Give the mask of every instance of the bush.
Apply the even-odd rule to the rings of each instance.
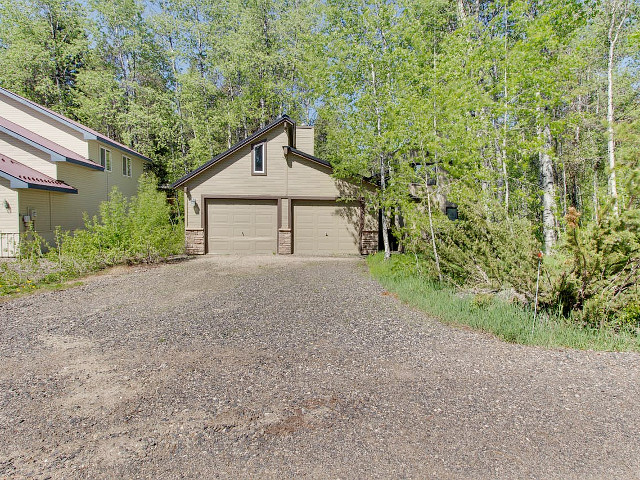
[[[458,221],[452,221],[438,211],[434,212],[434,225],[437,249],[442,273],[448,282],[459,287],[475,289],[485,291],[514,290],[526,296],[530,301],[533,297],[537,271],[537,253],[540,248],[540,243],[536,238],[532,224],[524,219],[508,218],[503,215],[499,207],[493,208],[494,213],[488,216],[485,207],[473,202],[463,200],[458,205],[459,217]],[[414,207],[413,214],[406,223],[411,226],[400,233],[408,239],[407,248],[423,258],[430,264],[422,270],[433,279],[437,278],[428,222],[428,218],[424,212]]]
[[[164,193],[157,190],[157,180],[152,175],[145,175],[139,180],[138,195],[129,200],[114,187],[107,201],[101,203],[98,215],[91,218],[85,216],[85,229],[76,230],[73,234],[57,228],[55,234],[55,246],[48,246],[38,234],[32,230],[23,235],[20,246],[20,255],[16,262],[2,264],[0,272],[0,293],[10,293],[22,291],[38,283],[56,283],[113,265],[125,263],[154,262],[175,254],[182,253],[184,248],[184,230],[181,220],[174,220]]]
[[[567,231],[555,259],[549,264],[551,285],[546,303],[561,307],[565,315],[589,327],[598,328],[605,327],[635,331],[640,328],[638,283],[640,279],[640,211],[633,209],[623,211],[619,217],[607,216],[597,223],[591,223],[585,228],[580,227],[580,214],[574,209],[570,209],[567,218]]]
[[[583,226],[578,212],[571,207],[566,218],[566,232],[562,235],[554,253],[544,258],[540,284],[539,303],[541,309],[554,315],[561,314],[567,321],[588,329],[623,331],[635,334],[640,332],[640,293],[637,288],[640,281],[640,208],[627,208],[617,217],[606,211],[601,212],[600,220]],[[484,308],[486,304],[484,294],[499,292],[501,297],[506,292],[519,303],[532,303],[535,297],[538,261],[537,254],[541,247],[533,224],[527,220],[505,216],[503,209],[489,201],[480,203],[462,199],[458,204],[459,220],[451,221],[435,210],[433,217],[436,243],[441,270],[445,283],[476,294],[474,305]],[[427,214],[420,204],[412,204],[405,208],[407,226],[400,231],[408,251],[414,254],[397,260],[391,269],[395,274],[417,274],[431,281],[437,280],[437,275]]]

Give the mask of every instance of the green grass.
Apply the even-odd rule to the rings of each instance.
[[[562,347],[585,350],[612,351],[640,351],[640,336],[627,333],[619,333],[609,330],[599,330],[587,329],[569,323],[563,318],[550,316],[546,314],[539,315],[534,328],[534,315],[531,309],[484,296],[462,296],[451,288],[441,286],[432,280],[408,271],[406,258],[395,254],[387,263],[383,259],[382,253],[369,257],[368,262],[371,274],[385,288],[396,295],[402,301],[421,310],[447,324],[470,327],[475,330],[492,334],[507,342],[551,348]]]

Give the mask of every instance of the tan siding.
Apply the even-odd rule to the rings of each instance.
[[[199,205],[192,206],[189,204],[190,198],[194,198],[190,194],[184,193],[185,217],[185,228],[190,229],[194,229],[201,228],[201,222],[199,212]]]
[[[53,197],[57,195],[69,195],[66,194],[34,189],[19,189],[19,203],[20,219],[26,215],[30,215],[33,223],[34,230],[48,242],[50,246],[54,244],[54,233],[51,221],[52,219],[51,210],[51,206],[53,202]],[[21,232],[26,232],[25,224],[20,220],[20,228]],[[36,216],[32,216],[35,210]]]
[[[114,147],[94,141],[89,141],[89,159],[100,165],[100,147],[104,147],[111,152],[112,168],[112,172],[104,172],[107,189],[108,193],[115,185],[126,196],[133,196],[137,194],[138,179],[143,172],[145,162],[137,157],[127,155]],[[131,157],[132,173],[132,177],[127,177],[122,174],[122,161],[123,155]]]
[[[79,194],[65,194],[56,196],[52,207],[53,213],[52,224],[61,226],[65,230],[75,230],[84,226],[83,213],[87,212],[90,216],[97,215],[100,202],[107,199],[109,188],[108,181],[109,175],[103,172],[61,162],[58,167],[58,178],[77,188]]]
[[[336,182],[331,176],[331,169],[317,164],[317,163],[291,155],[291,166],[288,173],[288,193],[292,196],[298,195],[311,196],[329,196],[336,197],[341,195],[341,191],[338,188]]]
[[[286,162],[284,157],[283,146],[287,144],[287,136],[284,128],[277,128],[267,134],[261,139],[267,139],[267,176],[251,176],[251,149],[249,145],[201,173],[187,183],[191,197],[195,199],[197,204],[190,207],[187,201],[189,228],[198,228],[201,223],[200,217],[204,209],[201,204],[201,195],[243,195],[286,196]]]
[[[91,216],[98,214],[100,203],[108,199],[108,195],[115,185],[125,196],[131,197],[137,193],[137,181],[143,170],[143,161],[132,156],[132,177],[125,177],[122,173],[122,152],[111,147],[112,159],[112,171],[110,172],[96,170],[64,162],[58,163],[57,178],[77,188],[79,194],[61,194],[53,196],[52,217],[53,226],[59,225],[66,230],[73,230],[84,227],[83,213],[86,212]],[[91,142],[93,150],[98,151],[99,145],[95,142]],[[93,158],[94,162],[100,158]]]
[[[0,233],[15,233],[19,231],[19,208],[18,195],[17,191],[13,190],[9,187],[10,181],[0,177]],[[9,206],[8,210],[5,206],[5,200]]]
[[[87,155],[87,142],[85,141],[82,133],[76,131],[62,123],[50,118],[45,115],[10,98],[0,94],[0,115],[9,120],[29,130],[71,150],[84,157]]]
[[[290,202],[292,201],[289,199],[282,199],[281,206],[281,223],[280,228],[287,229],[291,228],[289,216]]]
[[[52,162],[50,155],[41,151],[36,148],[29,145],[0,131],[0,152],[5,155],[38,171],[54,178],[56,178],[56,162]]]
[[[314,156],[314,127],[308,126],[304,126],[296,125],[296,149]]]

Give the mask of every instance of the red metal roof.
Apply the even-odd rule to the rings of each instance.
[[[65,157],[69,161],[92,168],[103,170],[102,166],[50,140],[35,133],[0,116],[0,126],[12,132],[18,136],[26,139],[60,155]]]
[[[57,180],[34,169],[12,159],[0,153],[0,172],[4,173],[3,178],[8,176],[18,181],[27,184],[27,188],[34,188],[72,193],[77,193],[77,189],[61,181]]]

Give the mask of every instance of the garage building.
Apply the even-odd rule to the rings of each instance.
[[[174,183],[171,187],[183,189],[185,197],[186,250],[191,254],[272,254],[333,255],[368,254],[378,250],[378,226],[377,215],[367,207],[362,197],[363,189],[376,188],[363,180],[347,181],[334,179],[331,175],[333,170],[329,163],[314,156],[314,127],[296,125],[288,116],[282,116]]]

